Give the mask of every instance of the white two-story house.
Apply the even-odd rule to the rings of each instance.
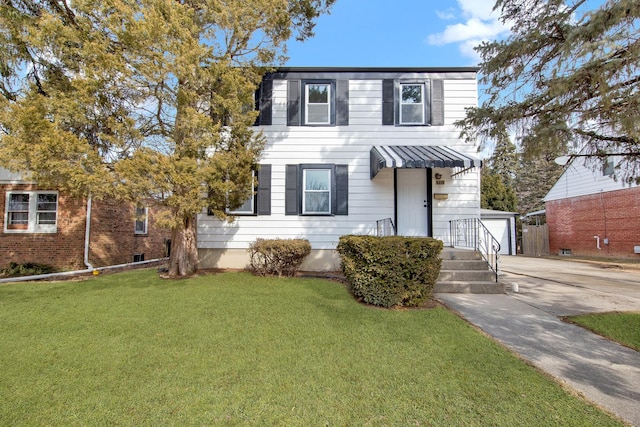
[[[313,251],[301,268],[308,271],[339,270],[340,260],[335,251],[340,236],[348,234],[378,234],[382,224],[401,235],[434,237],[451,246],[450,219],[480,218],[480,162],[476,157],[477,145],[465,143],[453,123],[465,116],[465,108],[477,105],[477,68],[284,68],[265,76],[258,92],[257,101],[260,113],[255,130],[264,132],[267,142],[257,167],[257,184],[254,197],[232,213],[237,216],[234,222],[223,222],[203,212],[198,218],[198,248],[201,268],[242,268],[248,265],[248,246],[258,238],[304,238],[310,241]]]

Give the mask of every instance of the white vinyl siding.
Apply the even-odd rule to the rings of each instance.
[[[331,127],[287,126],[287,80],[273,80],[272,125],[257,126],[256,131],[262,131],[267,141],[259,162],[272,164],[271,187],[271,215],[263,217],[239,217],[231,224],[203,214],[198,216],[198,248],[245,249],[257,238],[307,238],[314,249],[335,249],[340,236],[348,234],[373,234],[377,220],[394,217],[394,189],[393,168],[383,169],[374,179],[370,179],[370,151],[373,145],[442,145],[477,157],[477,145],[466,143],[459,138],[459,131],[452,123],[464,116],[464,108],[477,105],[477,85],[474,79],[445,79],[444,126],[382,126],[382,79],[349,79],[349,126]],[[325,216],[285,215],[285,184],[286,164],[348,164],[348,216]],[[458,169],[434,169],[433,173],[443,174],[444,185],[433,184],[433,192],[448,194],[448,199],[443,201],[433,200],[433,235],[449,245],[449,220],[457,218],[480,218],[479,168],[451,177]]]
[[[544,198],[544,201],[548,201],[599,193],[604,192],[614,191],[637,186],[634,184],[626,184],[620,180],[614,180],[613,176],[607,175],[603,175],[602,165],[600,159],[580,158],[574,158],[566,167],[565,171]]]

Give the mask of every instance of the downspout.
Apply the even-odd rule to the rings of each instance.
[[[94,268],[89,261],[89,254],[90,232],[91,215],[92,203],[92,198],[90,192],[87,201],[86,222],[85,235],[84,258],[84,264],[90,272]]]

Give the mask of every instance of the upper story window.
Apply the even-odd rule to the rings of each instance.
[[[349,80],[303,80],[293,79],[287,81],[287,126],[340,126],[349,124]]]
[[[438,79],[428,80],[390,80],[383,80],[382,93],[383,100],[382,125],[415,126],[435,126],[444,124],[444,89],[443,80]]]
[[[148,234],[148,207],[136,207],[135,228],[135,234]]]
[[[5,224],[4,231],[10,233],[53,233],[57,231],[58,194],[55,192],[30,192],[10,192],[6,193]]]
[[[399,124],[424,124],[425,121],[424,84],[400,84],[400,91]]]
[[[327,83],[309,83],[305,85],[305,124],[322,124],[327,125],[331,123],[331,84]]]

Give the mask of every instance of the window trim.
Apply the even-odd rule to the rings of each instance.
[[[310,82],[306,81],[303,86],[304,92],[304,115],[303,119],[305,125],[314,126],[330,125],[332,121],[332,107],[334,96],[331,82]],[[310,94],[309,88],[312,86],[323,86],[327,88],[327,101],[323,103],[310,102],[309,96]],[[322,106],[326,107],[327,117],[325,121],[310,121],[309,117],[310,107],[311,105],[318,106]]]
[[[327,79],[306,79],[301,81],[300,93],[301,125],[311,127],[328,127],[335,126],[336,122],[336,81]],[[308,85],[326,85],[329,89],[327,108],[328,108],[328,122],[308,122]]]
[[[134,232],[135,235],[148,235],[148,224],[149,214],[148,207],[144,206],[137,206],[135,209]],[[143,220],[138,219],[139,213],[137,211],[141,209],[145,210],[143,214],[144,218]],[[138,230],[137,224],[143,223],[143,230]]]
[[[334,174],[335,176],[334,168],[330,167],[323,168],[317,167],[304,167],[300,169],[302,173],[301,198],[301,211],[302,215],[332,215],[333,209],[333,199],[334,193],[333,189],[335,185],[334,183],[335,179]],[[306,195],[310,193],[328,193],[329,199],[328,211],[311,211],[307,209]],[[307,171],[323,171],[327,173],[328,181],[328,189],[324,190],[314,190],[306,188],[307,178]]]
[[[28,234],[43,233],[56,233],[59,216],[59,193],[56,191],[31,191],[9,190],[5,194],[4,233],[24,233]],[[9,207],[12,195],[21,195],[29,195],[28,202],[28,211],[19,211],[22,212],[27,212],[27,224],[10,224],[9,217],[11,212],[18,212],[16,211],[10,211]],[[55,195],[55,211],[48,210],[44,211],[38,209],[38,195]],[[39,223],[39,212],[55,213],[55,220],[53,224],[45,224]]]
[[[403,126],[422,126],[426,124],[426,92],[424,83],[408,82],[399,82],[398,87],[398,125]],[[403,105],[417,105],[421,106],[420,110],[421,114],[421,120],[418,122],[407,122],[403,121]],[[403,102],[403,91],[405,87],[411,87],[409,86],[419,87],[421,92],[421,103],[407,103]]]

